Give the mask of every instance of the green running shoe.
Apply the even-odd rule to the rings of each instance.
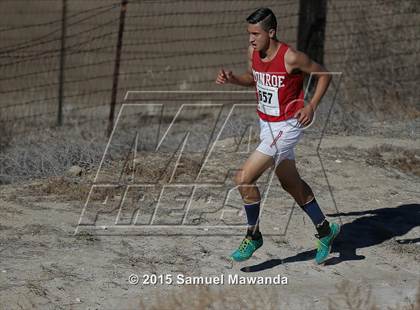
[[[238,249],[233,252],[230,257],[233,260],[238,262],[243,261],[244,261],[250,258],[255,251],[263,245],[263,239],[261,234],[261,237],[255,240],[244,238],[240,245]]]
[[[330,223],[330,231],[329,235],[326,236],[321,238],[317,241],[317,251],[316,255],[315,260],[317,264],[322,264],[327,258],[331,250],[332,243],[335,238],[336,238],[340,231],[340,225],[336,223]]]

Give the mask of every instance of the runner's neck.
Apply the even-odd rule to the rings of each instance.
[[[274,59],[280,49],[281,43],[280,41],[274,40],[272,44],[270,44],[269,48],[264,52],[260,52],[260,57],[261,61],[266,62],[268,62]]]

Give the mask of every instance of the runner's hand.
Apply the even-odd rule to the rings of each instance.
[[[295,113],[294,117],[297,118],[299,123],[303,126],[308,126],[312,122],[314,114],[314,110],[312,106],[308,105],[306,105],[306,106],[302,108]]]
[[[219,72],[215,82],[220,85],[232,82],[233,78],[234,79],[232,71],[226,71],[222,68]]]

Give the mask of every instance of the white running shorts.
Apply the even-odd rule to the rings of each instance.
[[[272,156],[277,166],[283,159],[295,159],[294,148],[302,136],[303,130],[299,125],[297,118],[293,118],[285,121],[275,122],[267,122],[260,119],[260,143],[256,150],[266,155]]]

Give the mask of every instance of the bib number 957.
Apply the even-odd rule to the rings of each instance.
[[[259,100],[259,101],[263,103],[270,104],[272,103],[272,93],[263,91],[262,90],[258,90]]]

